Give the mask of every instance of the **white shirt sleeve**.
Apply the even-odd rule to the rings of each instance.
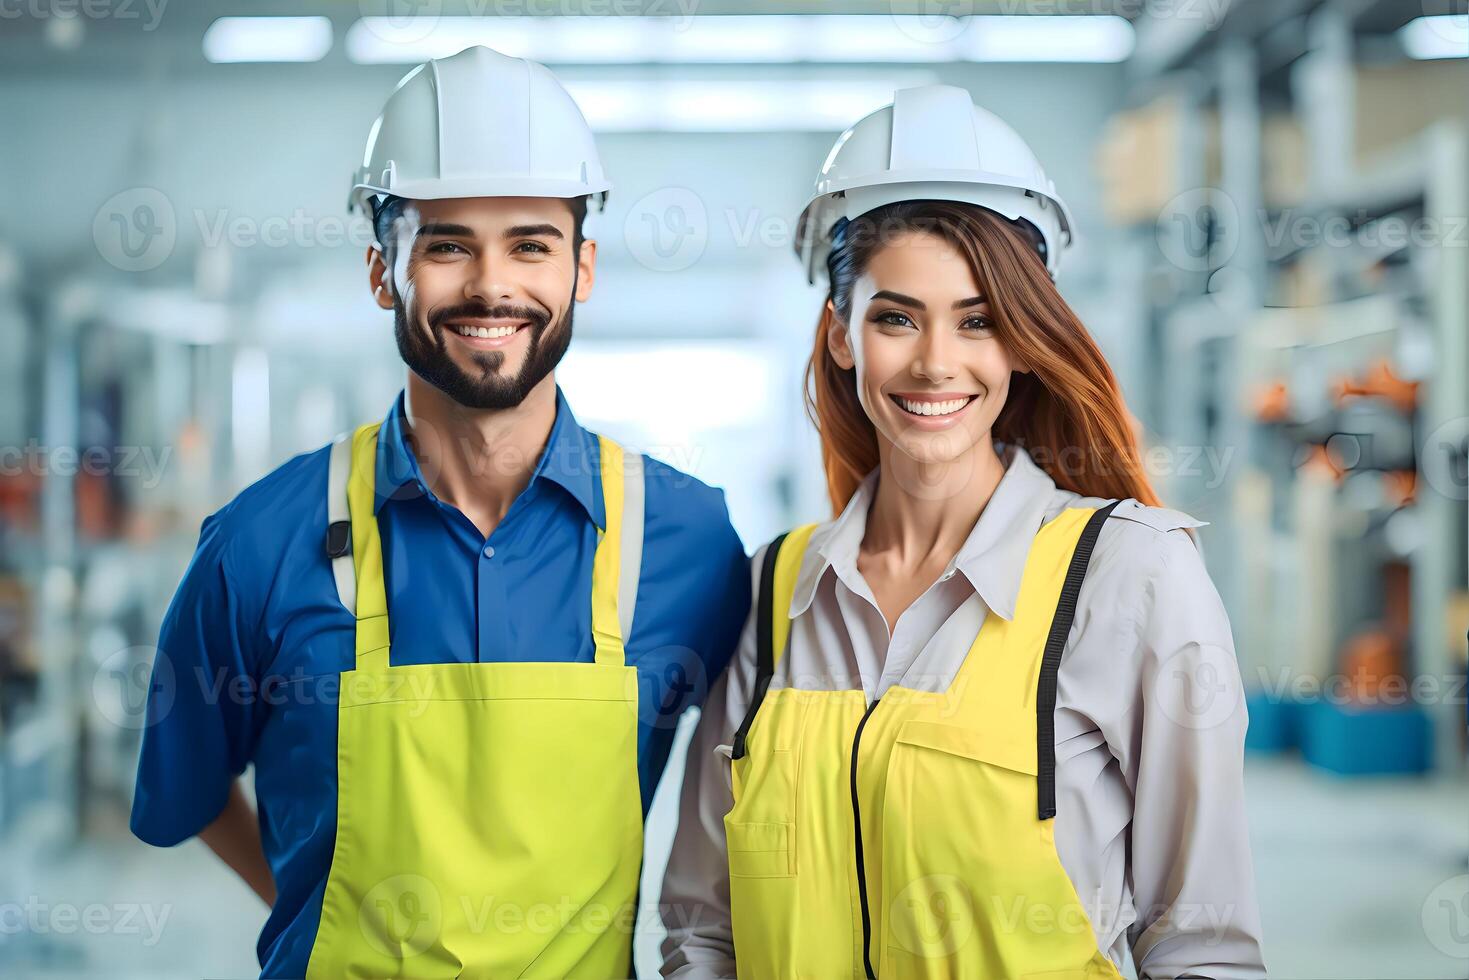
[[[1141,552],[1151,556],[1132,616],[1136,636],[1137,688],[1131,710],[1113,717],[1107,737],[1134,796],[1129,848],[1134,902],[1138,917],[1127,932],[1141,980],[1205,977],[1214,980],[1251,980],[1266,977],[1261,950],[1261,930],[1244,802],[1243,746],[1247,717],[1242,683],[1226,611],[1192,540],[1182,530],[1158,534],[1156,546]]]
[[[667,935],[663,945],[663,976],[683,978],[731,978],[736,975],[731,923],[727,853],[723,817],[733,806],[729,751],[732,739],[747,710],[756,670],[755,605],[753,601],[733,659],[711,688],[689,747],[679,805],[679,820],[663,882],[660,910]],[[751,562],[752,596],[756,596],[766,548],[759,549]]]

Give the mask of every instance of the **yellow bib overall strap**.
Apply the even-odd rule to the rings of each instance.
[[[601,477],[606,516],[593,559],[591,614],[595,662],[558,661],[523,663],[454,662],[447,651],[412,658],[431,662],[392,666],[381,542],[373,505],[378,425],[368,425],[333,450],[328,489],[345,490],[346,508],[330,500],[327,546],[343,603],[356,616],[356,666],[342,675],[338,714],[338,798],[335,846],[307,976],[328,978],[406,976],[625,977],[631,974],[631,947],[642,846],[642,816],[637,765],[638,680],[624,653],[640,560],[643,517],[640,459],[601,439]]]
[[[735,804],[725,818],[735,950],[741,976],[993,977],[1008,980],[1119,980],[1120,972],[1098,948],[1091,922],[1055,851],[1054,714],[1056,676],[1093,546],[1115,504],[1099,509],[1070,508],[1039,529],[1028,553],[1013,619],[988,615],[955,677],[943,692],[894,685],[869,705],[863,691],[770,690],[764,662],[757,667],[756,704],[745,721],[742,756],[732,761]],[[809,534],[793,532],[766,553],[756,628],[770,645],[772,669],[789,634],[787,610]]]

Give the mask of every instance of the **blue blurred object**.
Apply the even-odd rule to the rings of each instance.
[[[1300,740],[1300,716],[1303,706],[1293,700],[1273,697],[1262,692],[1247,696],[1248,725],[1245,744],[1247,751],[1262,753],[1279,753],[1296,747]]]
[[[1426,772],[1431,765],[1431,725],[1427,713],[1417,705],[1383,707],[1377,706],[1338,705],[1324,701],[1300,707],[1301,746],[1304,758],[1314,766],[1344,775],[1404,774]]]

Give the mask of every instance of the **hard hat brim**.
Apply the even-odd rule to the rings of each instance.
[[[391,186],[375,183],[359,182],[353,186],[349,206],[358,208],[365,214],[371,214],[366,202],[369,197],[380,195],[416,200],[438,200],[483,197],[520,197],[569,199],[586,196],[595,198],[599,209],[603,208],[611,186],[610,182],[604,181],[594,183],[553,179],[511,177],[487,179],[482,177],[459,179],[432,179],[399,182]]]
[[[806,270],[808,283],[816,284],[830,248],[831,229],[841,218],[854,219],[877,208],[906,201],[935,200],[975,205],[999,213],[1011,221],[1024,218],[1036,224],[1049,243],[1048,269],[1054,276],[1061,250],[1074,242],[1074,223],[1068,207],[1059,197],[1045,194],[1002,175],[991,175],[995,180],[981,180],[975,171],[940,171],[936,170],[888,175],[845,182],[832,181],[806,204],[798,222],[793,249]],[[1053,208],[1054,221],[1047,221],[1042,211]]]

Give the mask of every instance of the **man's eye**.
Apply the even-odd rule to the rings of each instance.
[[[457,252],[465,252],[466,250],[456,242],[448,241],[442,241],[433,243],[428,246],[427,251],[431,253],[450,254]]]
[[[517,244],[516,249],[519,250],[525,249],[532,252],[539,253],[548,254],[550,249],[540,242],[534,241],[528,241]]]

